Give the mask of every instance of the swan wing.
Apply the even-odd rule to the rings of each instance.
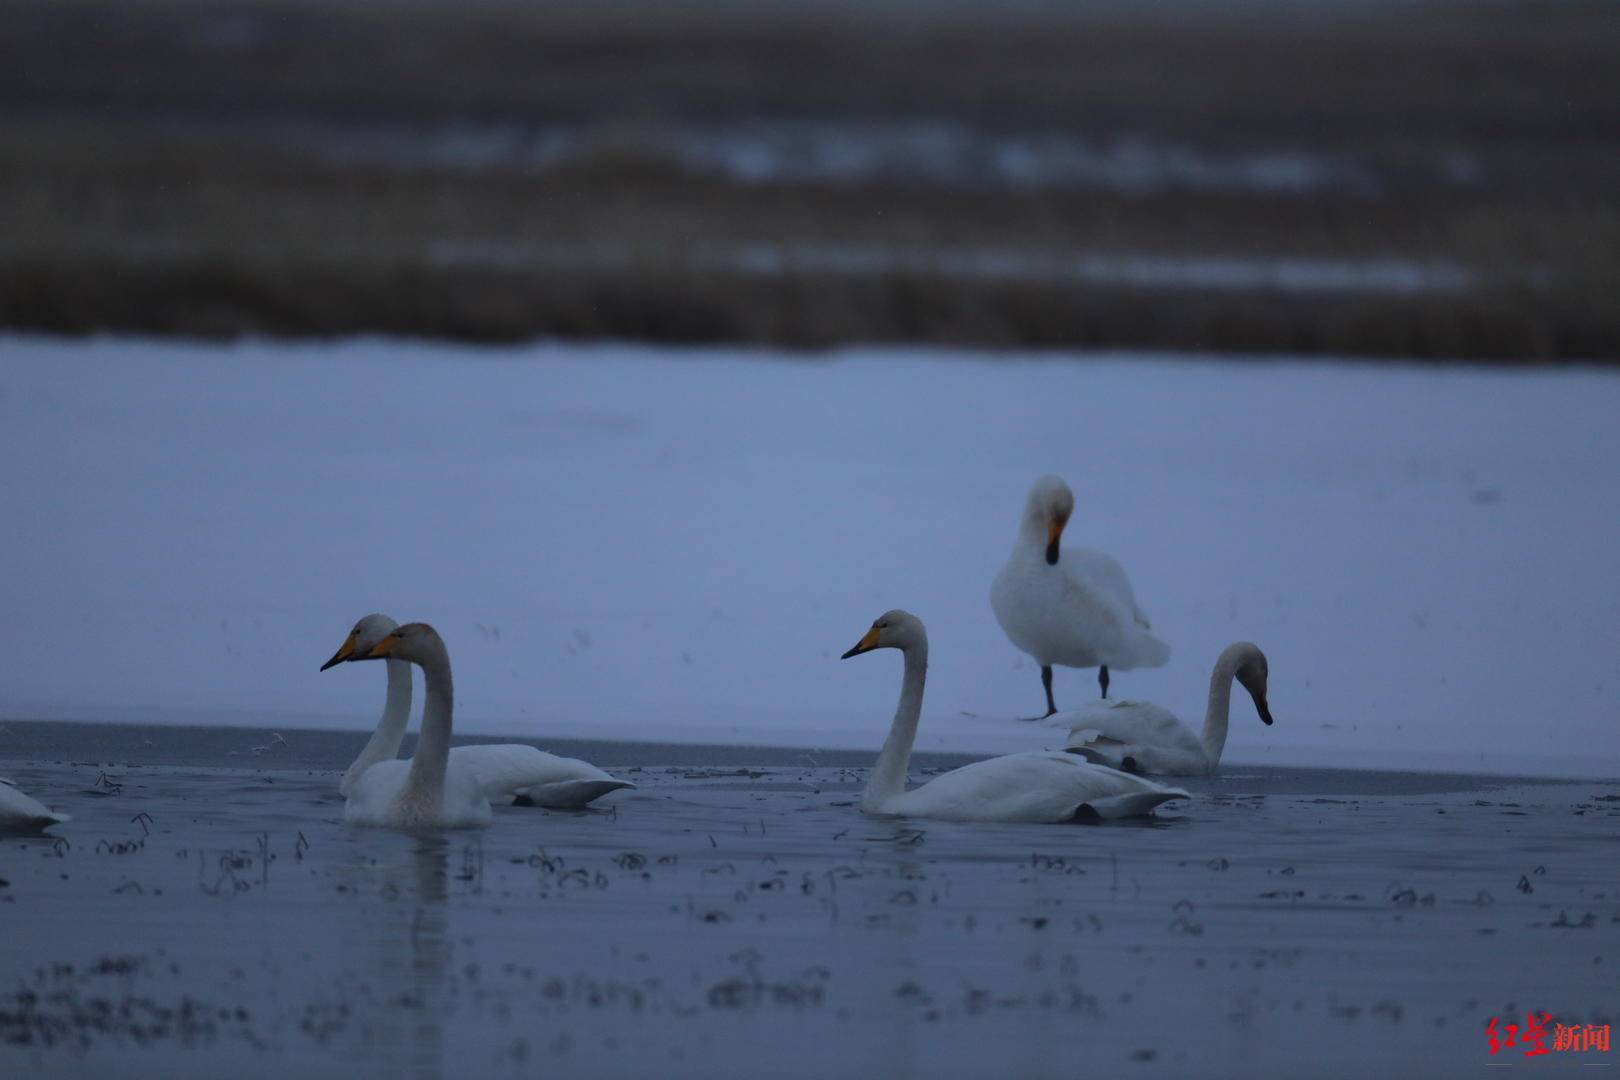
[[[1196,775],[1208,772],[1207,757],[1200,738],[1171,712],[1151,702],[1123,700],[1096,702],[1046,718],[1049,725],[1070,727],[1066,749],[1097,763],[1131,771],[1165,775]]]
[[[1151,628],[1148,620],[1137,604],[1133,589],[1124,568],[1114,556],[1094,549],[1074,548],[1063,552],[1059,564],[1068,580],[1096,597],[1097,602],[1106,605],[1118,619],[1134,623],[1144,629]]]
[[[1106,654],[1115,657],[1105,661],[1122,669],[1163,666],[1169,659],[1169,646],[1147,632],[1151,629],[1150,621],[1137,603],[1132,586],[1121,564],[1112,555],[1092,549],[1080,548],[1064,552],[1059,563],[1069,584],[1093,597],[1092,603],[1102,614],[1098,616],[1098,624],[1105,636],[1102,648]]]
[[[1191,750],[1202,748],[1198,737],[1170,711],[1152,702],[1128,700],[1109,700],[1089,703],[1077,709],[1063,711],[1045,719],[1049,726],[1070,728],[1073,734],[1092,732],[1102,739],[1126,745],[1159,745]],[[1075,745],[1075,739],[1071,737],[1070,745]]]
[[[1185,792],[1087,761],[1078,755],[1055,751],[1036,751],[987,759],[941,775],[922,786],[885,801],[876,812],[957,821],[1010,822],[1066,822],[1085,815],[1088,809],[1098,817],[1107,818],[1142,815],[1169,799],[1187,797]]]
[[[521,798],[540,806],[552,808],[578,808],[611,791],[636,786],[630,782],[617,779],[599,768],[580,759],[558,756],[521,743],[456,747],[450,751],[451,763],[472,770],[485,794],[493,803],[506,804]]]
[[[532,786],[518,793],[518,797],[533,805],[550,809],[580,809],[602,796],[616,790],[635,788],[636,784],[626,781],[611,778],[604,780],[581,779],[558,781]]]
[[[998,621],[1013,643],[1043,664],[1055,663],[1083,667],[1105,664],[1121,670],[1164,665],[1169,659],[1169,647],[1148,632],[1148,620],[1138,607],[1125,571],[1111,555],[1087,549],[1064,549],[1055,570],[1017,550],[994,581],[990,600]]]
[[[0,831],[13,832],[37,832],[52,825],[72,820],[70,815],[57,813],[23,792],[8,780],[0,780]]]

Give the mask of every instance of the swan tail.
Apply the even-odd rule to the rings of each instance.
[[[0,823],[0,833],[7,832],[18,834],[31,834],[40,833],[54,825],[65,823],[73,820],[71,815],[53,812],[48,812],[28,817],[14,818],[8,823]]]
[[[1102,820],[1108,820],[1147,815],[1157,806],[1172,799],[1189,797],[1186,792],[1179,789],[1166,788],[1160,790],[1129,793],[1087,800],[1077,811],[1077,817],[1095,817]]]
[[[514,792],[514,802],[552,809],[575,809],[583,807],[602,796],[619,789],[634,789],[636,785],[630,782],[610,778],[601,780],[587,779],[560,781],[537,785]]]
[[[1151,635],[1144,633],[1141,637],[1137,646],[1134,667],[1151,668],[1164,667],[1170,658],[1170,648],[1166,643]]]

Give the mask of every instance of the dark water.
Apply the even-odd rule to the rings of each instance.
[[[1151,823],[1121,826],[977,826],[865,820],[852,806],[863,769],[627,766],[641,786],[585,813],[502,810],[489,830],[413,835],[345,828],[331,771],[56,763],[8,758],[0,771],[77,819],[49,838],[0,839],[0,1070],[119,1075],[520,1075],[584,1071],[603,1076],[920,1075],[939,1076],[1475,1074],[1518,1053],[1488,1056],[1484,1023],[1543,1010],[1560,1022],[1610,1022],[1620,1010],[1613,965],[1620,963],[1620,805],[1614,785],[1316,773],[1233,773]],[[1512,1061],[1523,1069],[1609,1061],[1596,1053]]]

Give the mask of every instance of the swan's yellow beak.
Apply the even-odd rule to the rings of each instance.
[[[371,659],[386,658],[392,651],[399,639],[396,633],[390,633],[371,649],[365,658]]]
[[[355,650],[356,640],[356,634],[351,632],[337,652],[326,662],[321,666],[320,670],[324,671],[350,658]]]
[[[1058,560],[1060,547],[1060,537],[1066,525],[1066,519],[1053,517],[1048,524],[1048,542],[1045,554],[1046,562],[1050,565],[1055,565]]]
[[[879,628],[874,624],[855,646],[842,655],[841,659],[846,659],[877,648],[879,643]]]

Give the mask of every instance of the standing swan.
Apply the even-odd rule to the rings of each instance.
[[[1213,775],[1217,769],[1227,736],[1232,682],[1234,678],[1250,693],[1261,720],[1268,726],[1273,722],[1267,703],[1268,662],[1259,648],[1250,642],[1239,642],[1230,645],[1219,655],[1211,675],[1206,716],[1201,737],[1165,709],[1148,702],[1121,701],[1093,703],[1047,721],[1052,726],[1071,726],[1067,749],[1093,762],[1136,772],[1164,775]]]
[[[1057,711],[1052,690],[1052,665],[1099,668],[1098,679],[1104,699],[1107,695],[1110,666],[1122,670],[1165,665],[1170,648],[1149,633],[1149,621],[1137,605],[1130,582],[1118,561],[1103,552],[1081,548],[1060,549],[1060,538],[1074,507],[1074,494],[1060,477],[1048,475],[1037,480],[1030,491],[1013,551],[992,584],[990,599],[996,618],[1012,643],[1040,663],[1048,717]]]
[[[1156,805],[1172,798],[1187,798],[1187,793],[1082,760],[1079,756],[1059,751],[1036,751],[991,758],[943,774],[916,789],[906,791],[906,771],[920,716],[926,676],[928,646],[925,628],[917,616],[895,609],[880,617],[843,659],[878,648],[898,648],[904,656],[903,684],[893,724],[862,796],[861,810],[869,815],[914,817],[966,822],[1064,822],[1092,818],[1109,819],[1148,814]]]
[[[52,825],[70,821],[72,816],[54,812],[41,803],[24,793],[8,780],[0,779],[0,832],[31,833],[39,832]]]
[[[426,623],[410,623],[393,630],[369,651],[368,658],[397,657],[423,668],[426,698],[421,729],[415,756],[408,761],[395,759],[378,762],[363,772],[349,788],[344,821],[353,825],[408,828],[489,826],[492,816],[490,803],[472,770],[450,767],[449,742],[452,728],[453,684],[447,650],[439,634]]]
[[[584,760],[557,756],[520,743],[456,747],[449,752],[455,766],[469,768],[480,778],[490,802],[502,805],[517,802],[558,809],[580,808],[608,792],[636,785],[616,778]],[[397,758],[408,722],[412,694],[410,664],[397,658],[386,659],[387,687],[384,710],[373,735],[340,781],[340,792],[347,795],[357,778],[374,764]],[[371,614],[359,620],[336,654],[321,667],[322,672],[345,661],[366,660],[371,649],[399,625],[384,614]]]

